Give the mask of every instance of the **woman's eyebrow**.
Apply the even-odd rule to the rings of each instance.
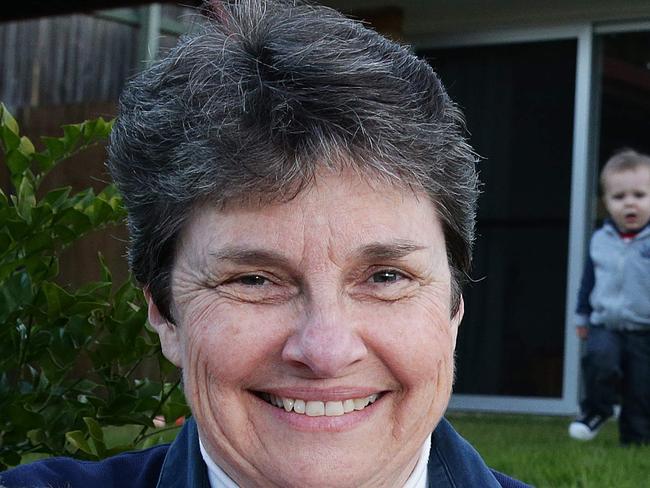
[[[246,265],[270,265],[288,267],[292,266],[289,259],[285,256],[278,252],[266,249],[234,246],[229,246],[210,252],[211,258],[220,261],[228,261],[235,264]],[[407,240],[397,240],[389,242],[375,242],[364,245],[354,252],[354,258],[361,261],[371,261],[394,260],[404,258],[412,253],[426,248],[426,247]]]
[[[419,245],[411,241],[405,240],[398,240],[390,242],[379,242],[367,244],[356,251],[356,258],[365,261],[386,260],[393,260],[403,258],[414,252],[427,248],[425,246]]]
[[[278,252],[257,248],[234,246],[228,246],[215,251],[208,253],[213,259],[221,261],[229,261],[236,264],[289,266],[290,264],[288,259]]]

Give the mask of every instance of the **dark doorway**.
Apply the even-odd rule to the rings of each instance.
[[[421,51],[440,75],[451,96],[464,111],[472,145],[482,158],[478,166],[484,187],[479,204],[479,217],[473,276],[477,281],[465,291],[466,311],[458,342],[456,393],[545,397],[561,397],[564,349],[565,307],[575,76],[576,40]]]
[[[624,148],[631,148],[650,155],[650,32],[635,32],[602,35],[598,40],[601,51],[602,73],[600,90],[601,94],[600,133],[598,157],[599,170],[614,152]],[[598,216],[601,220],[604,216],[604,208],[599,204]]]

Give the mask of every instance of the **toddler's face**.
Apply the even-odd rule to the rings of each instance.
[[[650,169],[645,166],[629,170],[611,172],[606,176],[604,201],[609,214],[621,232],[629,232],[638,230],[645,226],[650,219]]]

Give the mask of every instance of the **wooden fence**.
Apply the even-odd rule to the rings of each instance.
[[[62,124],[79,122],[100,116],[109,119],[115,116],[118,97],[126,81],[144,67],[141,28],[142,10],[122,9],[90,15],[82,14],[34,19],[0,24],[0,102],[5,103],[18,119],[22,132],[38,144],[40,136],[60,135]],[[90,235],[63,253],[61,264],[60,282],[78,284],[99,278],[97,254],[100,250],[107,260],[117,282],[127,277],[126,254],[126,230],[123,226]],[[71,185],[75,191],[92,186],[97,192],[110,180],[105,167],[105,147],[96,147],[67,161],[49,175],[44,184],[44,190]],[[174,5],[161,6],[164,21],[175,24],[176,32],[193,23],[192,10]],[[164,50],[175,44],[177,36],[165,30],[163,25],[155,44]],[[2,163],[0,169],[0,186],[6,192],[11,192],[7,171]]]

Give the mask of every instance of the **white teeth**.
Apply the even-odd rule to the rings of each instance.
[[[305,412],[307,416],[323,416],[325,413],[325,407],[323,401],[306,401],[306,410]]]
[[[282,400],[284,409],[288,412],[290,412],[291,411],[293,407],[295,402],[293,399],[283,398]]]
[[[325,416],[340,416],[344,414],[344,409],[342,401],[328,401],[325,405]]]
[[[356,399],[352,400],[354,401],[354,406],[355,410],[361,410],[365,408],[369,403],[369,399],[370,398],[366,397],[364,398]]]
[[[261,396],[269,403],[283,409],[287,412],[292,412],[309,416],[340,416],[357,410],[362,410],[368,405],[373,403],[378,399],[379,395],[375,393],[362,398],[347,399],[343,401],[307,401],[300,399],[293,399],[265,393]]]
[[[293,408],[295,413],[304,414],[306,410],[306,406],[305,401],[300,399],[296,399],[294,403],[294,407]]]

